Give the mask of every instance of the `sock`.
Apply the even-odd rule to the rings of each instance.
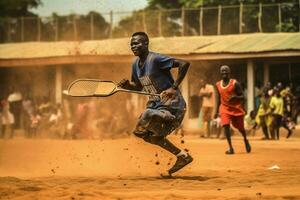
[[[181,150],[180,153],[179,153],[175,156],[179,157],[183,155],[185,157],[189,156],[188,155],[188,154],[185,150]]]

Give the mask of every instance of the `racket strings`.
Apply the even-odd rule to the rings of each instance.
[[[94,95],[95,92],[97,88],[98,84],[98,82],[90,81],[80,80],[71,85],[68,90],[69,94],[69,95],[74,96],[90,96]]]

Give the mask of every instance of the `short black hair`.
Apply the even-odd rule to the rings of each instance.
[[[136,32],[132,34],[132,37],[139,35],[143,37],[144,37],[145,41],[148,43],[149,43],[149,39],[148,35],[144,32]]]
[[[220,68],[220,72],[222,69],[226,69],[230,74],[231,71],[230,67],[227,65],[222,65]]]

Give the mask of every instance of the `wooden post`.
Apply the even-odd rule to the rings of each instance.
[[[162,13],[161,9],[159,9],[158,14],[158,29],[159,37],[162,37],[162,22],[161,24]]]
[[[11,18],[9,17],[7,18],[8,26],[7,39],[8,42],[11,42]]]
[[[91,13],[90,18],[90,39],[93,40],[94,40],[94,15],[95,14]]]
[[[263,63],[264,76],[264,80],[263,78],[264,85],[268,85],[267,84],[269,81],[269,64],[266,62]]]
[[[290,62],[289,64],[289,68],[288,66],[289,72],[289,82],[292,82],[292,67]]]
[[[240,34],[243,33],[243,3],[240,3],[239,12],[239,32]]]
[[[181,14],[182,26],[182,34],[180,35],[184,36],[185,34],[185,10],[184,5],[181,10]]]
[[[55,66],[55,102],[57,103],[61,103],[62,101],[62,67],[60,66]]]
[[[110,28],[109,37],[112,38],[113,36],[113,12],[111,9],[110,14]]]
[[[143,28],[144,32],[147,32],[147,28],[146,19],[146,14],[144,10],[142,13],[142,18]]]
[[[261,22],[262,14],[262,3],[259,3],[259,7],[258,20],[258,24],[259,32],[260,32],[264,31],[262,29],[262,20]]]
[[[298,21],[299,25],[298,30],[300,33],[300,0],[297,1],[299,1],[298,4]]]
[[[76,19],[76,15],[74,15],[73,18],[73,38],[75,42],[77,39],[77,30]]]
[[[279,32],[283,31],[282,30],[282,23],[281,10],[281,5],[279,2],[278,7],[278,17],[279,25],[278,23],[279,27]]]
[[[247,113],[250,113],[254,108],[254,64],[253,60],[248,60],[247,63]]]
[[[220,35],[221,33],[221,19],[222,11],[222,7],[220,4],[218,7],[218,14],[217,29],[217,35]]]
[[[55,23],[55,41],[58,41],[58,29],[59,25],[58,27],[59,20],[58,22],[58,17],[55,18],[57,19],[53,19]]]
[[[202,37],[203,33],[203,8],[202,5],[200,9],[199,22],[199,33]]]
[[[21,42],[25,41],[24,40],[24,17],[21,17]]]
[[[40,17],[37,17],[37,41],[41,41],[41,21]]]

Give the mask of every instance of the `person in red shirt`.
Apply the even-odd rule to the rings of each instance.
[[[222,80],[218,81],[216,84],[217,97],[216,98],[217,108],[214,117],[217,118],[219,112],[221,119],[221,124],[224,130],[225,135],[229,146],[229,149],[224,153],[229,154],[234,154],[234,150],[231,141],[230,123],[236,128],[237,128],[242,135],[243,136],[246,149],[246,152],[249,153],[251,152],[251,147],[247,139],[245,130],[244,125],[244,118],[245,112],[243,108],[242,102],[244,98],[243,92],[240,83],[234,79],[230,79],[230,69],[228,65],[223,65],[220,69],[221,77],[222,75]]]

